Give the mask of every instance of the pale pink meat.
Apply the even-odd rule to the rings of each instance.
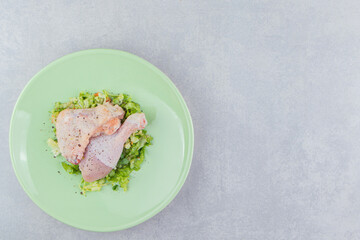
[[[115,106],[109,103],[105,103],[94,108],[88,109],[66,109],[60,112],[56,120],[56,134],[61,154],[71,163],[78,164],[82,159],[86,148],[89,143],[90,138],[98,135],[102,133],[110,135],[117,131],[121,123],[120,119],[124,118],[124,111],[120,106],[116,105]]]
[[[91,139],[85,153],[84,158],[79,165],[83,177],[86,182],[92,182],[96,180],[100,179],[106,176],[112,169],[116,167],[118,161],[122,153],[124,144],[131,134],[139,130],[144,129],[147,124],[146,118],[144,113],[136,113],[129,116],[122,125],[117,132],[111,135],[101,135],[97,137]]]

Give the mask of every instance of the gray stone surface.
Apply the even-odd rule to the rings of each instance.
[[[184,0],[162,1],[107,1],[70,1],[0,0],[0,183],[0,239],[277,239],[360,239],[360,2],[356,0],[332,1],[319,0],[277,1]],[[143,224],[121,232],[101,233],[82,231],[66,225],[47,215],[30,200],[20,186],[12,169],[8,147],[8,136],[10,116],[18,95],[31,77],[50,62],[68,53],[89,48],[111,48],[125,50],[145,58],[165,72],[179,88],[188,104],[193,118],[196,138],[193,164],[186,183],[174,201],[160,213]]]

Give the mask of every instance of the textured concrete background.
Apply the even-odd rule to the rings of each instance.
[[[306,0],[290,1],[210,1],[184,0],[162,1],[89,1],[64,1],[0,0],[0,7],[0,189],[0,239],[262,239],[360,239],[360,10],[360,2],[356,0],[345,1]],[[158,215],[144,223],[128,230],[110,233],[98,233],[82,231],[63,224],[44,213],[29,199],[19,184],[12,169],[8,148],[8,132],[11,112],[19,94],[31,77],[50,62],[68,53],[89,48],[111,48],[125,50],[145,58],[165,72],[179,88],[188,104],[193,117],[196,139],[193,163],[188,179],[176,199]]]

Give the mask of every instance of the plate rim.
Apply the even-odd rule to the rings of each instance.
[[[191,115],[184,98],[183,97],[179,90],[167,75],[154,65],[143,58],[140,57],[128,52],[120,50],[103,48],[96,48],[94,49],[90,49],[74,52],[60,57],[48,64],[35,74],[28,82],[22,90],[15,103],[10,120],[9,137],[9,148],[12,165],[14,171],[19,183],[30,199],[42,210],[47,214],[57,220],[70,226],[84,230],[96,232],[109,232],[118,231],[133,227],[146,221],[153,217],[160,212],[167,206],[170,204],[180,191],[186,180],[189,173],[192,162],[194,147],[194,129]],[[39,75],[46,71],[53,66],[61,62],[80,55],[91,54],[96,54],[99,53],[108,53],[120,55],[130,58],[144,65],[159,74],[164,83],[168,85],[175,95],[180,104],[182,109],[185,113],[186,123],[188,126],[188,131],[189,137],[188,141],[189,145],[189,151],[184,156],[185,160],[183,164],[179,179],[173,189],[165,200],[147,212],[141,217],[131,222],[117,226],[103,227],[98,227],[86,226],[80,223],[71,222],[67,222],[67,220],[56,214],[50,213],[50,210],[45,207],[41,206],[36,197],[32,195],[30,191],[24,187],[23,181],[16,167],[16,164],[14,158],[12,143],[13,123],[14,116],[19,103],[25,93]]]

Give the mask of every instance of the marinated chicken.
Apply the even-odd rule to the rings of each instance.
[[[116,105],[115,106],[109,103],[103,103],[105,104],[89,109],[66,109],[60,112],[56,120],[56,134],[61,154],[72,164],[79,164],[83,157],[85,150],[88,145],[91,138],[100,135],[98,134],[111,135],[119,129],[121,123],[120,119],[124,118],[124,111],[120,106]]]
[[[80,162],[79,166],[82,173],[83,179],[87,182],[92,182],[96,180],[100,179],[106,176],[112,169],[116,167],[118,161],[122,153],[124,144],[131,134],[139,130],[144,129],[147,124],[146,118],[144,113],[136,113],[129,116],[122,125],[117,132],[111,135],[101,135],[97,137],[92,138],[85,152],[84,159]]]

